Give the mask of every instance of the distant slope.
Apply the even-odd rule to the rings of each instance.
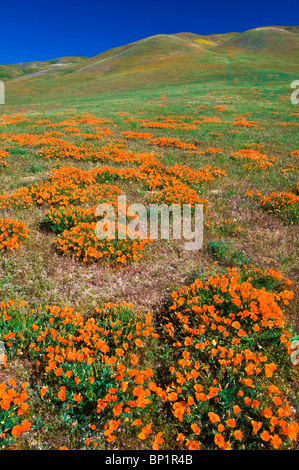
[[[232,69],[235,73],[248,70],[267,71],[274,73],[280,72],[291,73],[298,73],[299,55],[299,35],[287,29],[274,26],[272,27],[262,27],[246,31],[237,35],[213,48],[214,51],[225,56],[231,61]],[[296,30],[296,27],[290,27],[291,29]]]
[[[34,61],[16,64],[0,65],[0,79],[10,79],[27,76],[45,70],[49,71],[61,69],[62,70],[68,70],[76,64],[86,60],[88,57],[62,57],[60,58],[54,59],[47,61]]]
[[[288,31],[298,34],[299,34],[299,26],[272,26],[274,27],[287,30]]]
[[[241,33],[222,43],[216,46],[217,51],[230,52],[239,51],[243,50],[248,52],[251,51],[264,53],[265,52],[270,53],[275,56],[293,52],[293,50],[298,50],[299,44],[299,35],[290,31],[276,27],[261,27]]]
[[[174,35],[183,39],[197,42],[199,44],[204,47],[210,47],[215,46],[224,42],[241,33],[233,32],[232,33],[216,34],[206,35],[202,35],[191,33],[178,33]]]
[[[294,74],[298,71],[298,63],[299,39],[298,26],[288,26],[284,27],[272,26],[258,28],[240,33],[236,32],[221,34],[202,35],[186,32],[171,34],[161,34],[108,50],[91,58],[81,57],[65,57],[43,62],[33,62],[0,66],[0,78],[6,82],[6,96],[10,103],[70,100],[75,97],[79,99],[88,99],[104,93],[123,92],[137,88],[157,88],[173,84],[181,84],[220,79],[231,79],[245,72],[253,76],[257,73],[271,74],[275,73]]]
[[[208,75],[213,76],[215,70],[224,72],[228,62],[218,54],[212,52],[194,41],[186,40],[173,35],[159,35],[144,39],[135,43],[108,51],[74,65],[66,73],[62,70],[52,70],[40,73],[31,74],[24,78],[17,77],[7,83],[7,92],[9,97],[14,100],[28,100],[45,99],[64,98],[68,95],[82,97],[114,90],[120,91],[142,86],[157,87],[171,83],[186,83],[198,80],[200,75],[204,77]]]
[[[159,35],[150,37],[129,45],[129,46],[120,48],[101,54],[96,57],[96,61],[92,60],[92,64],[88,65],[84,64],[84,67],[78,71],[87,70],[95,70],[97,69],[107,71],[108,68],[109,71],[117,69],[118,70],[130,69],[136,66],[141,66],[150,62],[154,63],[162,60],[171,55],[182,54],[187,55],[195,49],[197,50],[200,47],[195,43],[183,40],[174,36],[166,35]]]

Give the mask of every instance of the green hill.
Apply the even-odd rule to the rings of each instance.
[[[298,27],[285,27],[289,29],[274,27],[262,27],[246,31],[233,37],[227,41],[215,46],[214,51],[225,55],[232,62],[232,68],[235,72],[239,70],[265,71],[271,73],[297,73],[299,60],[299,35],[294,31],[298,31]]]
[[[227,41],[223,42],[219,45],[216,46],[217,50],[226,52],[243,51],[250,51],[259,52],[263,54],[266,52],[276,56],[294,52],[294,50],[298,51],[299,43],[299,36],[297,33],[276,27],[261,27],[236,35]]]
[[[10,64],[0,65],[0,78],[1,80],[17,78],[26,77],[30,75],[45,71],[68,70],[76,64],[86,60],[86,57],[63,57],[59,58],[46,61],[32,61],[23,63],[15,64]]]
[[[293,74],[297,71],[299,44],[298,26],[278,27],[274,26],[258,28],[240,33],[236,32],[221,34],[201,35],[188,32],[172,34],[161,34],[147,38],[103,52],[91,58],[81,57],[65,57],[43,62],[34,62],[0,66],[0,77],[6,84],[7,103],[21,103],[72,100],[74,96],[80,99],[88,99],[100,95],[144,88],[153,89],[174,84],[196,83],[220,79],[230,80],[237,77],[240,71],[253,75],[257,73],[270,73]]]

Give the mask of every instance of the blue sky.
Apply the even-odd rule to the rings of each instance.
[[[77,1],[57,0],[36,2],[28,1],[8,1],[0,4],[1,23],[0,32],[2,38],[0,52],[0,63],[15,63],[36,60],[47,60],[63,56],[81,55],[90,57],[108,49],[160,33],[192,32],[200,34],[222,33],[233,31],[242,31],[260,26],[275,25],[295,25],[299,23],[298,12],[298,0],[271,1],[256,0],[248,1],[242,0],[234,1],[170,0],[109,1],[93,0]]]

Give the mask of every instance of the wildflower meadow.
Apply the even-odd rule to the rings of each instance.
[[[95,99],[78,94],[72,97],[62,95],[50,101],[9,102],[0,106],[0,340],[4,347],[0,363],[0,450],[49,450],[293,450],[298,448],[298,323],[299,273],[298,269],[299,177],[298,106],[290,101],[292,71],[270,70],[247,70],[230,68],[227,76],[221,67],[216,79],[170,81],[166,83],[99,93]],[[184,238],[174,237],[173,215],[169,213],[169,236],[153,239],[137,227],[138,213],[127,212],[136,203],[149,216],[151,205],[190,207],[192,224],[199,204],[203,213],[203,245],[198,249],[186,250]],[[114,236],[97,237],[98,207],[104,204],[115,210]],[[118,197],[127,196],[124,214],[117,212]],[[129,227],[137,226],[135,239],[122,224],[125,213]],[[27,96],[26,82],[19,80],[19,94]],[[12,81],[7,97],[15,96],[16,79]],[[209,62],[204,62],[205,73],[211,74]],[[191,50],[207,45],[198,41]],[[43,80],[33,75],[30,80]]]

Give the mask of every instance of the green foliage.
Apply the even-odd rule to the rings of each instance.
[[[91,209],[83,209],[79,207],[71,207],[59,209],[54,209],[46,213],[41,223],[41,228],[51,231],[57,234],[61,234],[65,230],[70,229],[82,222],[90,223],[96,221],[95,210]]]
[[[218,241],[216,240],[210,240],[207,245],[207,251],[217,259],[221,263],[226,266],[241,266],[245,265],[249,263],[249,258],[245,257],[245,253],[235,248],[232,242],[227,242],[223,240]]]
[[[35,174],[41,172],[45,170],[45,167],[43,166],[39,166],[33,163],[33,164],[27,167],[26,166],[26,170],[28,173],[32,173]],[[20,148],[19,150],[21,150]],[[24,153],[26,153],[25,151]]]

